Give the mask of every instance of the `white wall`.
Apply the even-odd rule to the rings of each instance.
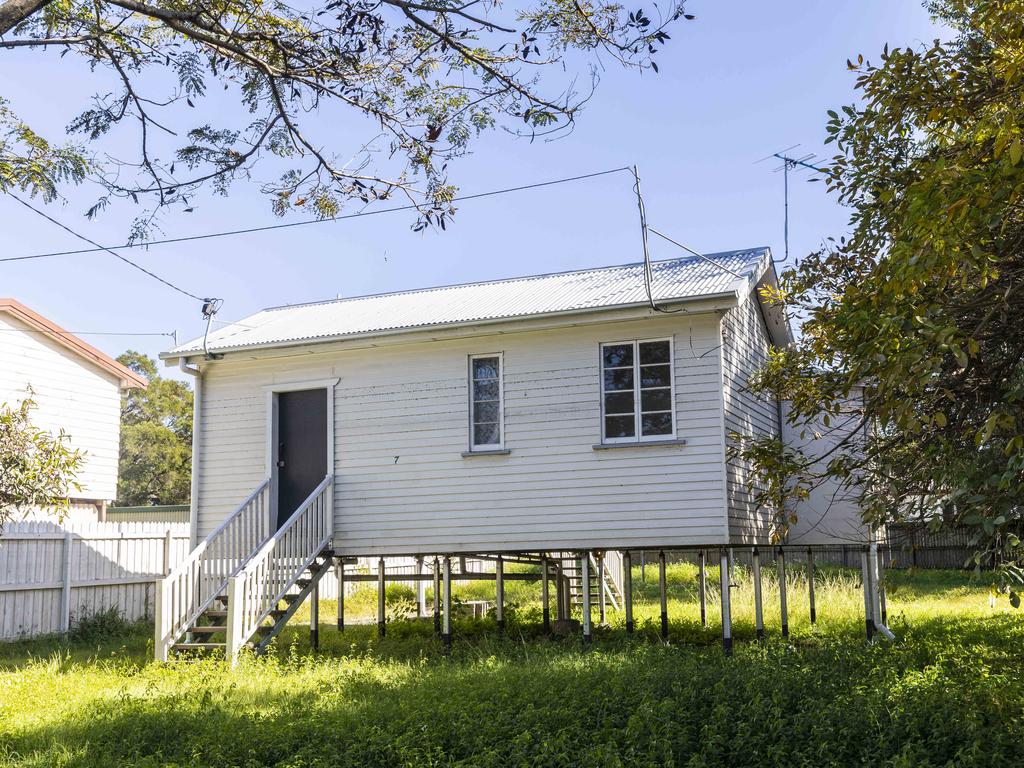
[[[204,365],[204,391],[200,423],[199,536],[205,535],[261,482],[266,473],[267,384],[339,377],[335,393],[336,548],[351,554],[397,554],[510,549],[610,548],[722,542],[726,534],[718,315],[704,314],[658,315],[645,320],[488,335],[484,337],[332,351],[310,346],[268,359],[229,358]],[[678,435],[687,445],[594,450],[601,437],[599,346],[600,342],[674,336]],[[467,355],[504,352],[506,445],[511,455],[462,458],[468,444]]]
[[[748,379],[767,359],[770,346],[770,339],[756,293],[752,292],[742,304],[726,313],[722,321],[723,398],[727,440],[730,446],[738,445],[727,437],[733,433],[761,437],[778,435],[779,423],[777,402],[774,398],[752,393],[748,387]],[[761,486],[757,481],[757,475],[750,463],[735,457],[727,457],[729,522],[732,540],[737,543],[768,543],[772,527],[771,513],[757,506],[753,496]]]
[[[77,478],[83,490],[73,492],[75,498],[109,500],[115,498],[119,445],[120,396],[118,379],[69,351],[62,346],[5,313],[0,312],[0,401],[8,403],[20,402],[26,395],[26,387],[32,385],[37,406],[30,417],[36,426],[57,433],[62,428],[70,437],[70,445],[87,453]]]
[[[862,522],[859,508],[856,503],[855,492],[832,479],[818,483],[811,491],[809,498],[791,507],[790,512],[795,513],[798,521],[789,528],[788,542],[794,544],[864,544],[868,538],[868,529]],[[821,472],[838,442],[847,438],[859,423],[853,409],[856,403],[851,403],[850,412],[840,414],[826,427],[822,422],[803,429],[796,429],[783,420],[783,436],[786,444],[800,449],[808,459],[820,458],[812,467],[812,471]],[[788,405],[784,404],[784,415],[788,415]]]

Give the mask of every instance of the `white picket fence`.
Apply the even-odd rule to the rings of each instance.
[[[0,641],[68,631],[79,619],[114,607],[129,621],[152,616],[155,580],[166,574],[189,553],[189,527],[187,523],[95,523],[60,525],[49,522],[6,523],[0,536]]]

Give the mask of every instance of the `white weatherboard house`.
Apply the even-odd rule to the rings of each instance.
[[[726,457],[729,433],[778,434],[780,403],[747,392],[746,380],[773,347],[791,341],[782,311],[763,302],[757,289],[776,280],[770,251],[757,248],[667,261],[612,267],[266,309],[178,348],[162,356],[196,375],[193,517],[196,551],[158,589],[157,656],[163,658],[172,647],[221,646],[204,640],[224,631],[229,656],[247,641],[262,647],[308,594],[333,558],[356,556],[452,556],[598,552],[690,546],[768,543],[770,520],[751,503],[748,485],[752,469]]]
[[[14,407],[30,394],[36,406],[29,417],[35,426],[57,434],[62,430],[69,436],[69,447],[83,451],[84,459],[76,477],[81,489],[75,492],[67,519],[76,522],[95,521],[103,516],[108,501],[115,499],[118,470],[121,391],[147,386],[144,378],[14,299],[0,298],[0,401]],[[29,511],[29,517],[48,517],[51,513],[45,509]]]

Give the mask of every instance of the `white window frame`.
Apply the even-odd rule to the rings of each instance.
[[[493,352],[469,355],[467,364],[468,400],[468,438],[469,452],[480,452],[503,451],[505,447],[504,374],[505,370],[503,352]],[[474,417],[474,386],[473,363],[476,359],[498,358],[498,385],[499,389],[498,412],[499,443],[476,444],[475,440]]]
[[[658,337],[656,338],[628,339],[600,343],[599,348],[600,431],[602,444],[632,444],[652,442],[662,442],[676,439],[678,430],[676,399],[674,337]],[[672,430],[670,434],[663,434],[646,436],[642,435],[642,426],[639,345],[652,342],[669,342],[669,364],[670,370],[669,385],[672,422]],[[633,345],[634,401],[634,437],[606,437],[605,389],[604,378],[605,369],[604,360],[604,349],[608,346],[621,346],[628,344]]]

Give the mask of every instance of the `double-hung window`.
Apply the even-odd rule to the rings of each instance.
[[[500,450],[503,446],[503,411],[502,354],[489,354],[470,356],[470,450]]]
[[[602,442],[613,443],[673,439],[675,435],[674,396],[672,369],[672,346],[670,338],[607,343],[601,345],[602,373]]]

